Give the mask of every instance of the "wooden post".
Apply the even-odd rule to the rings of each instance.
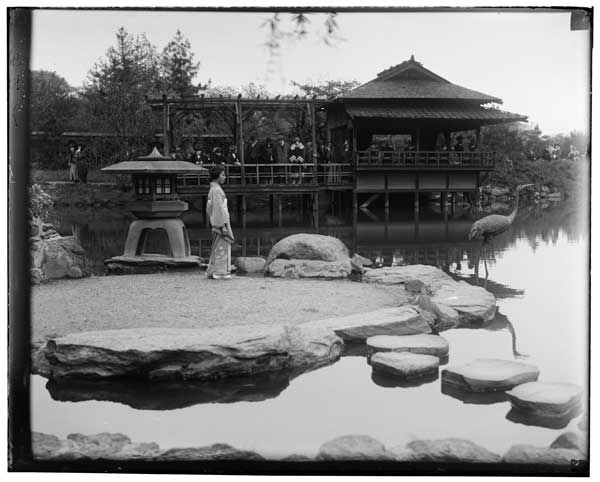
[[[168,156],[170,152],[169,126],[169,108],[166,99],[166,94],[163,94],[162,99],[162,110],[163,132],[163,155]]]
[[[388,182],[388,178],[387,174],[384,178],[384,185],[385,193],[384,191],[385,197],[385,219],[386,225],[389,221],[389,199]]]
[[[417,127],[416,130],[416,141],[415,150],[418,151],[420,150],[420,143],[421,131],[420,127]]]
[[[441,208],[442,212],[445,217],[447,216],[447,195],[446,191],[442,191],[440,196],[440,200]]]
[[[357,219],[358,207],[358,202],[357,195],[356,191],[353,191],[353,224],[355,224]]]
[[[415,190],[414,205],[414,209],[417,214],[419,211],[419,179],[418,172],[415,176]]]
[[[274,221],[274,195],[270,193],[269,198],[270,218],[270,224],[272,225]]]
[[[244,150],[243,127],[242,106],[238,99],[235,104],[236,112],[236,127],[237,139],[238,151],[241,167],[240,169],[241,173],[241,184],[244,185],[246,184],[245,170],[245,154]]]
[[[314,225],[315,229],[319,230],[319,193],[317,190],[314,194],[313,201],[313,213]]]
[[[481,128],[479,125],[476,129],[475,136],[476,134],[476,141],[475,141],[477,149],[481,151],[480,147],[482,138],[481,132]]]
[[[314,102],[309,102],[308,106],[311,118],[311,125],[312,147],[313,171],[313,184],[318,184],[317,157],[316,132],[316,114],[314,104]]]
[[[246,196],[244,195],[242,195],[242,227],[245,228],[246,226],[247,211]]]
[[[281,227],[282,227],[282,202],[281,195],[277,195],[277,199],[278,219],[278,226]]]

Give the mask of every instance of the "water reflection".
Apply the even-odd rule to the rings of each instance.
[[[386,388],[405,388],[418,387],[422,385],[434,382],[439,379],[439,373],[435,373],[416,378],[404,379],[398,377],[375,371],[372,372],[371,380],[378,386]]]
[[[513,407],[506,415],[506,419],[512,422],[530,426],[535,426],[553,429],[563,429],[569,424],[571,420],[581,414],[582,408],[579,406],[564,415],[559,417],[545,417],[533,414],[530,412],[518,409]]]
[[[141,381],[128,379],[114,380],[96,380],[74,379],[56,381],[52,380],[45,385],[53,400],[65,402],[104,401],[119,403],[141,410],[168,410],[179,409],[205,403],[259,402],[277,397],[289,386],[290,380],[300,373],[284,370],[258,376],[201,382],[191,380],[181,381]]]
[[[486,405],[506,402],[508,399],[504,392],[474,392],[466,390],[463,390],[452,383],[447,382],[443,372],[442,377],[441,390],[442,394],[447,395],[463,402],[463,403],[470,404]]]

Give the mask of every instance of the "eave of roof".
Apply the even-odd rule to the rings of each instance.
[[[527,117],[522,115],[508,112],[493,108],[487,108],[479,106],[468,107],[456,106],[357,106],[347,105],[346,109],[349,115],[354,118],[407,119],[420,119],[433,120],[437,119],[450,120],[466,120],[503,122],[526,121]]]

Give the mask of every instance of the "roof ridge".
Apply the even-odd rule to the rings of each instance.
[[[450,82],[432,71],[424,67],[422,63],[415,60],[414,55],[411,55],[410,59],[404,61],[399,64],[390,67],[378,73],[376,80],[388,80],[410,69],[416,70],[436,81],[450,83]]]

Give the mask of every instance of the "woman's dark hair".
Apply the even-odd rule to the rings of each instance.
[[[225,171],[225,167],[221,165],[217,165],[213,167],[212,167],[209,172],[210,178],[211,181],[215,180],[219,177],[221,173]]]

